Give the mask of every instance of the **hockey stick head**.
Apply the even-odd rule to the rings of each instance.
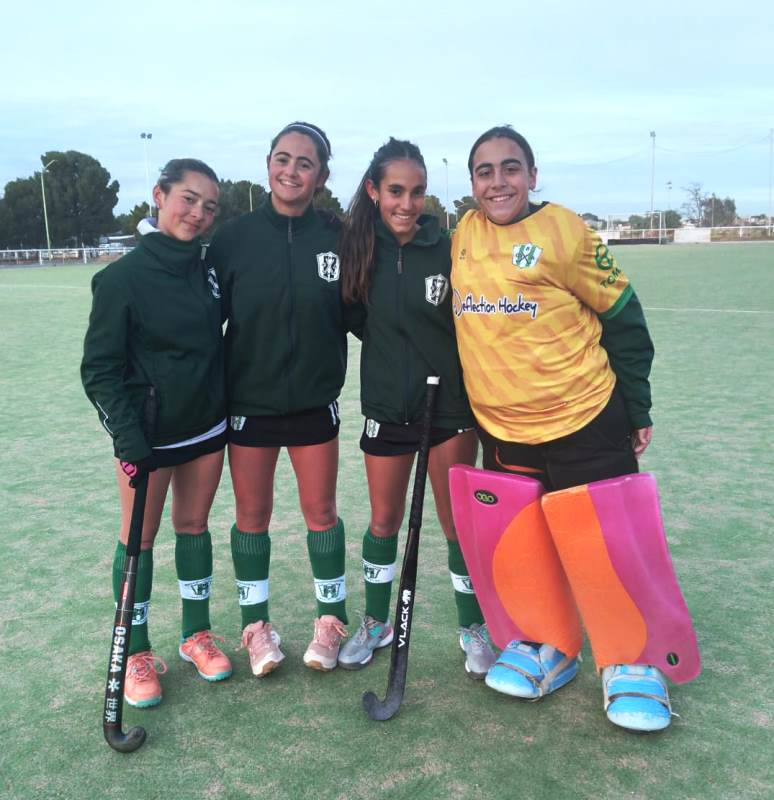
[[[133,752],[139,748],[145,741],[147,734],[145,729],[140,726],[133,726],[127,733],[123,733],[119,726],[104,726],[104,733],[106,741],[111,748],[119,752],[128,753]]]
[[[362,697],[362,702],[363,708],[370,719],[377,721],[385,721],[390,719],[397,714],[401,706],[403,691],[397,692],[388,691],[384,701],[379,700],[376,694],[371,691],[366,691]]]

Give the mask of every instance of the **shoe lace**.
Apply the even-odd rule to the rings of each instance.
[[[242,633],[241,643],[238,649],[242,649],[249,648],[254,642],[256,645],[273,646],[272,628],[270,623],[264,623],[263,625],[253,624],[246,626]]]
[[[162,659],[151,652],[147,651],[132,656],[128,665],[128,670],[138,682],[143,682],[152,678],[154,667],[157,674],[165,674],[168,668],[166,664]]]
[[[346,629],[341,621],[334,617],[328,619],[318,618],[315,622],[315,633],[314,640],[326,647],[334,647],[339,643],[342,638],[346,637],[347,633]]]
[[[385,624],[368,615],[361,615],[361,622],[356,632],[353,637],[353,641],[363,644],[369,640],[371,631],[379,626]]]
[[[479,627],[471,627],[465,629],[465,633],[469,637],[470,649],[477,653],[481,653],[490,648],[491,648],[488,631],[483,624]]]
[[[224,643],[224,637],[215,635],[208,630],[204,630],[193,635],[193,640],[196,646],[210,657],[216,657],[220,655],[220,651],[214,640]]]

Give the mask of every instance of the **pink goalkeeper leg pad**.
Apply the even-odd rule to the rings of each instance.
[[[502,649],[512,640],[524,640],[550,644],[571,658],[579,653],[582,642],[582,633],[578,613],[540,505],[543,486],[538,480],[457,465],[449,473],[453,515],[459,541],[491,638]]]
[[[644,664],[656,666],[675,683],[687,682],[697,676],[701,669],[699,652],[691,619],[675,575],[664,532],[655,478],[648,472],[606,480],[543,495],[542,504],[557,549],[587,630],[598,670],[613,664]]]

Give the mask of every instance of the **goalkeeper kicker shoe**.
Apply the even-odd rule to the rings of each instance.
[[[609,720],[620,727],[641,732],[653,732],[662,730],[669,726],[672,714],[666,685],[662,674],[656,667],[643,665],[613,665],[605,668],[602,674],[604,697],[604,709]]]
[[[508,644],[488,673],[485,680],[487,686],[495,690],[511,696],[532,700],[537,700],[561,687],[576,676],[578,668],[577,658],[569,658],[560,651],[547,644],[538,645],[514,640]]]
[[[344,644],[339,653],[338,664],[345,669],[356,670],[361,669],[371,662],[375,650],[388,646],[393,642],[394,632],[389,620],[385,622],[377,620],[369,615],[364,615],[360,625],[354,635]]]
[[[124,693],[124,698],[129,705],[140,708],[151,707],[159,704],[162,699],[162,692],[158,676],[167,672],[167,664],[149,650],[129,656],[127,664]]]
[[[469,627],[460,627],[459,645],[465,654],[465,669],[469,676],[477,681],[485,678],[489,670],[496,661],[496,656],[493,650],[488,631],[485,624],[475,623]]]

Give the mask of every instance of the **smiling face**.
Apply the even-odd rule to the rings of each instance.
[[[417,220],[423,210],[426,191],[427,178],[423,166],[412,159],[399,159],[386,163],[382,178],[377,186],[370,180],[366,180],[366,190],[372,201],[377,202],[381,219],[402,246],[412,240],[418,228]]]
[[[205,233],[213,223],[218,209],[219,189],[217,183],[207,176],[196,171],[185,171],[180,181],[171,185],[168,192],[164,192],[158,184],[154,187],[153,198],[158,210],[158,231],[181,241],[189,241]]]
[[[483,142],[476,150],[473,157],[471,180],[473,194],[488,218],[496,224],[509,224],[525,217],[529,212],[529,191],[535,189],[537,174],[537,167],[530,168],[524,151],[513,139],[497,137]]]
[[[322,168],[313,140],[304,134],[293,131],[281,137],[267,159],[269,185],[272,193],[272,203],[276,211],[287,216],[301,216],[312,201],[316,190],[323,186],[328,176],[328,170]]]

